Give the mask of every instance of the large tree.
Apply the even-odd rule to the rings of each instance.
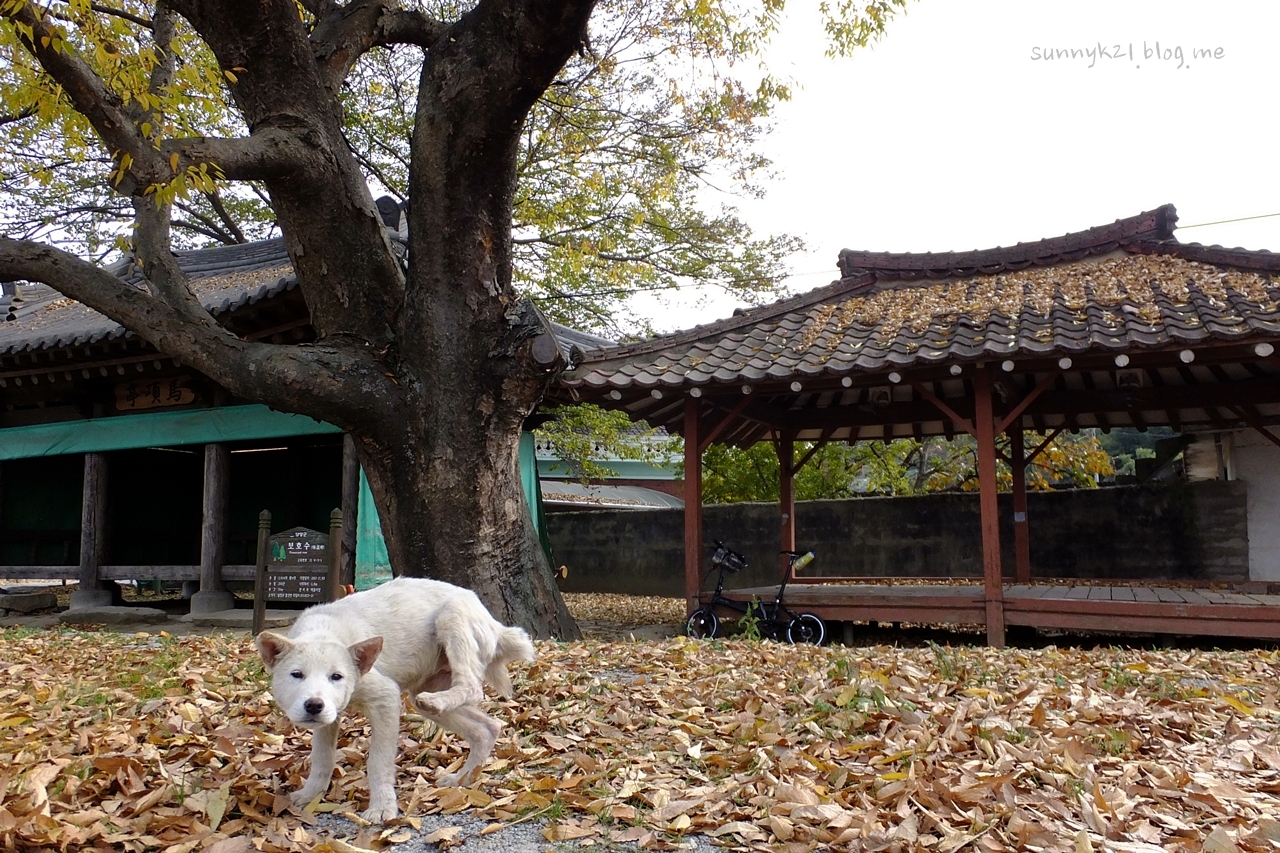
[[[735,265],[723,251],[711,258],[686,245],[692,225],[717,218],[669,215],[697,207],[685,191],[660,212],[639,202],[649,186],[626,186],[615,170],[591,168],[593,149],[629,146],[674,173],[706,178],[714,147],[686,160],[687,150],[657,144],[677,132],[651,116],[631,125],[597,108],[591,122],[571,119],[569,106],[591,108],[598,84],[625,61],[659,63],[632,45],[616,45],[596,64],[587,25],[596,0],[486,0],[404,8],[391,0],[265,0],[118,2],[0,0],[0,124],[6,132],[6,205],[31,227],[0,237],[0,278],[43,281],[123,324],[161,351],[202,371],[238,396],[327,421],[350,432],[379,509],[392,565],[402,574],[435,576],[475,588],[498,617],[542,635],[576,635],[533,532],[517,478],[516,447],[521,425],[563,363],[540,313],[512,282],[518,245],[545,263],[542,284],[604,261],[619,261],[664,280],[703,273],[733,283]],[[176,226],[215,241],[246,239],[242,222],[263,224],[265,211],[284,238],[318,338],[313,344],[281,345],[241,340],[222,327],[202,306],[173,256]],[[720,38],[733,55],[748,55],[771,26],[781,0],[763,0],[755,18],[729,14],[729,3],[636,2],[611,5],[625,15],[659,7],[675,16],[644,21],[636,32],[696,32],[704,45]],[[692,99],[682,91],[669,103],[711,116],[759,116],[780,88],[752,95],[712,74],[720,99]],[[580,183],[612,186],[615,200],[564,228],[536,210],[557,192],[572,194]],[[396,186],[409,201],[406,264],[388,240],[369,188],[370,178]],[[146,289],[132,288],[90,261],[113,245],[110,225],[127,205],[131,229],[122,245],[146,277]],[[394,82],[403,110],[395,130],[362,134],[379,112],[359,113],[360,91]],[[548,116],[538,133],[570,140],[571,163],[539,155],[528,117],[536,106]],[[883,28],[882,16],[854,17],[853,33],[863,42]],[[521,166],[545,177],[539,190],[517,182]],[[53,244],[81,226],[77,252]],[[672,34],[662,56],[674,55],[689,43]],[[73,214],[51,221],[58,204]],[[396,67],[388,77],[371,58]]]

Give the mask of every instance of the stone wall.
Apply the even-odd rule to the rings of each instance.
[[[1248,580],[1249,556],[1245,483],[1221,482],[1132,486],[1029,494],[1032,576],[1129,579]],[[816,550],[817,558],[803,574],[917,577],[981,577],[982,567],[978,495],[966,494],[803,502],[797,505],[797,546]],[[554,513],[547,518],[556,564],[569,567],[562,589],[578,592],[611,592],[682,597],[683,593],[683,513],[680,509]],[[770,503],[709,506],[704,512],[705,569],[712,541],[719,539],[749,557],[750,570],[729,578],[729,587],[775,584],[780,576],[778,507]],[[1002,554],[1007,577],[1013,577],[1014,563],[1010,495],[1000,495]]]

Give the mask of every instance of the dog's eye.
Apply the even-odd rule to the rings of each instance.
[[[343,680],[344,676],[341,672],[336,672],[330,675],[331,681],[336,682]]]
[[[292,678],[301,680],[305,677],[304,674],[301,670],[293,670],[290,674]]]

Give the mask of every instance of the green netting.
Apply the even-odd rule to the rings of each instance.
[[[360,475],[355,576],[354,584],[357,590],[369,589],[389,580],[393,577],[385,542],[381,531],[379,518],[365,473],[361,470]]]
[[[355,585],[358,590],[367,589],[391,579],[393,575],[373,498],[363,471],[361,471],[360,481],[355,578]],[[519,461],[522,486],[531,511],[540,542],[549,560],[551,559],[551,549],[546,525],[536,461],[534,436],[526,431],[520,438]]]
[[[549,562],[553,561],[551,545],[547,528],[540,484],[534,433],[522,431],[519,449],[519,462],[522,485],[540,542]]]

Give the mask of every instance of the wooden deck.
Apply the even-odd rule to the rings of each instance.
[[[1280,595],[1176,586],[1160,587],[1117,584],[1032,584],[1004,584],[1003,607],[1005,624],[1080,631],[1098,631],[1280,639]],[[866,621],[974,625],[986,625],[986,603],[981,583],[931,584],[810,584],[789,585],[784,601],[790,610],[812,612],[829,621]],[[725,591],[726,597],[741,601],[772,601],[777,592],[776,586]]]

